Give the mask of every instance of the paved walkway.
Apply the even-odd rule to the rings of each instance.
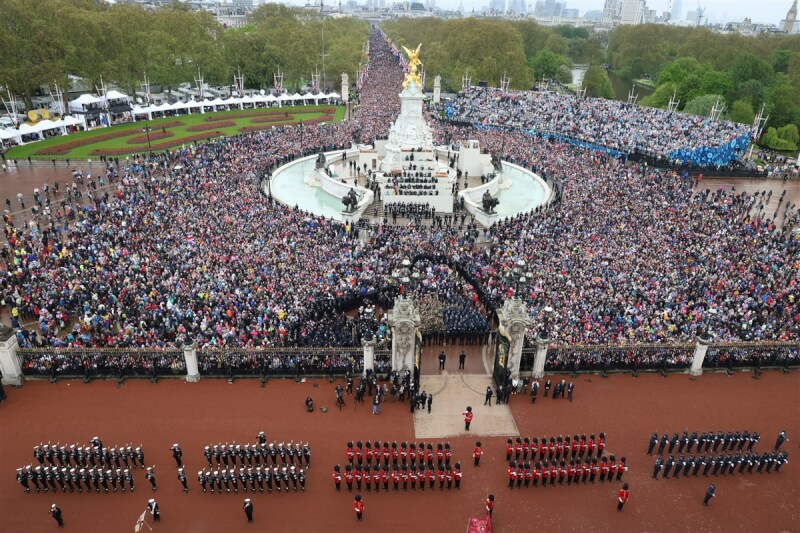
[[[416,439],[436,439],[470,435],[477,437],[496,436],[518,436],[519,432],[508,405],[483,406],[487,386],[494,388],[491,376],[472,374],[451,374],[444,371],[438,375],[423,375],[421,379],[421,389],[433,394],[432,410],[430,414],[425,410],[418,410],[414,416],[414,426]],[[463,413],[468,405],[472,407],[474,416],[469,433],[464,428]]]

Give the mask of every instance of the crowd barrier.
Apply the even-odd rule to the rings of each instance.
[[[186,351],[174,349],[162,350],[113,349],[18,348],[16,352],[24,375],[29,378],[114,379],[172,377],[186,377]],[[197,350],[196,354],[200,375],[208,377],[280,377],[357,375],[363,371],[363,347],[302,347],[297,348],[241,349],[215,349]],[[691,343],[657,344],[554,346],[548,347],[545,363],[545,373],[652,370],[684,372],[691,365],[696,345]],[[800,366],[800,342],[739,342],[739,343],[709,343],[703,366],[706,370],[740,368],[787,368]],[[391,370],[392,353],[389,346],[381,346],[374,350],[375,373],[388,374]],[[522,352],[520,370],[523,375],[533,369],[536,347],[525,347]]]

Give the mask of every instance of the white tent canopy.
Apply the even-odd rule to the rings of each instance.
[[[129,96],[125,94],[115,90],[108,90],[105,95],[106,99],[113,100],[118,100],[120,99],[129,100]]]
[[[82,111],[84,110],[84,105],[96,104],[100,104],[104,102],[104,99],[90,94],[84,94],[76,99],[69,102],[69,107],[71,110]]]

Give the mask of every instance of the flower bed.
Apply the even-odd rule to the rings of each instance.
[[[212,130],[216,128],[221,128],[237,126],[235,122],[230,120],[225,121],[216,121],[212,123],[208,124],[199,124],[190,126],[186,128],[187,131],[194,132],[198,132]]]
[[[164,142],[152,145],[151,149],[154,151],[166,150],[179,144],[188,144],[195,141],[205,140],[211,137],[225,136],[226,134],[221,131],[216,130],[201,134],[185,137],[181,137],[172,141]],[[96,149],[91,152],[92,155],[99,155],[114,156],[127,155],[133,153],[131,148],[122,148],[120,149]]]
[[[170,131],[160,131],[152,132],[151,130],[149,137],[149,142],[151,143],[154,141],[167,138],[174,136],[174,133]],[[148,138],[146,134],[144,135],[140,135],[128,138],[126,141],[127,144],[143,144],[148,142]]]
[[[301,108],[289,107],[254,110],[246,112],[237,113],[232,117],[229,115],[217,116],[211,115],[203,118],[204,122],[215,122],[229,120],[232,118],[265,117],[276,116],[284,119],[294,116],[292,115],[299,112],[308,113],[316,113],[335,114],[335,108],[321,108],[310,110],[304,110]]]
[[[141,128],[127,128],[127,129],[115,131],[99,135],[88,136],[80,139],[77,139],[49,147],[43,147],[36,151],[36,155],[65,155],[77,148],[105,141],[124,137],[140,133]],[[159,124],[158,127],[165,128],[169,128],[182,125],[181,122],[174,121]]]

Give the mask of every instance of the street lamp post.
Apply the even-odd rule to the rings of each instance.
[[[152,152],[150,135],[151,127],[148,123],[144,125],[143,130],[146,134],[148,145],[148,152]]]

